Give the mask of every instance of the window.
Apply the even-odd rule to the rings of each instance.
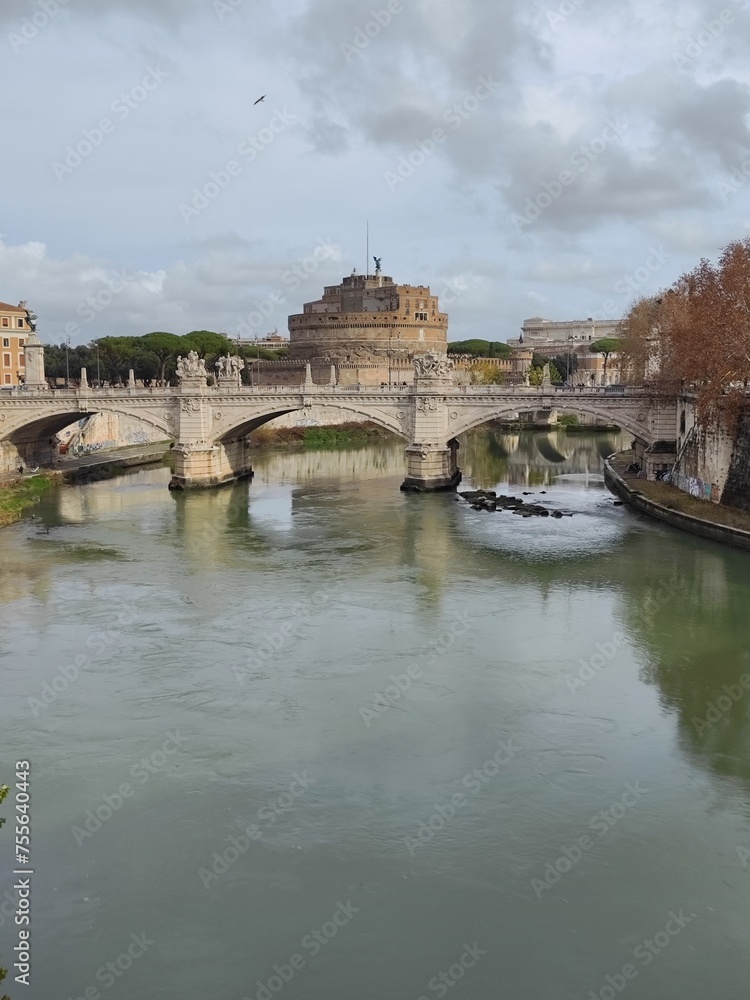
[[[9,385],[11,384],[11,375],[7,373],[4,377],[4,384]]]
[[[23,328],[24,324],[24,320],[22,318],[18,318],[20,319],[17,319],[17,327],[19,328]]]
[[[9,338],[3,338],[3,347],[7,347],[6,348],[10,346],[10,343]]]
[[[25,342],[24,339],[19,339],[18,344],[19,348],[21,348],[23,347]]]
[[[25,355],[21,354],[19,358],[19,366],[24,367],[25,367]]]
[[[11,365],[11,358],[10,354],[4,354],[3,357],[3,363],[4,367],[10,367]]]
[[[415,320],[424,322],[428,321],[428,313],[421,311],[417,311],[414,315]]]
[[[2,320],[2,326],[6,328],[9,326],[9,321],[7,317],[3,317]],[[8,345],[3,345],[6,346]]]

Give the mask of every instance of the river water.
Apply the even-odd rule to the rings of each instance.
[[[167,469],[145,469],[105,483],[56,490],[35,510],[38,516],[1,533],[3,783],[13,784],[16,759],[32,762],[32,987],[5,983],[13,999],[212,1000],[419,1000],[562,1000],[625,995],[633,1000],[745,998],[750,980],[750,766],[748,618],[749,556],[664,528],[613,502],[601,479],[601,457],[623,442],[608,435],[481,431],[467,438],[460,453],[465,487],[497,488],[575,514],[559,520],[475,511],[452,495],[403,495],[403,449],[391,443],[355,451],[259,454],[253,482],[193,495],[170,495]],[[0,961],[10,967],[14,943],[12,818],[0,833],[4,902],[0,916]]]

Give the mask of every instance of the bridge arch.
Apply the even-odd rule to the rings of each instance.
[[[314,406],[324,406],[328,408],[335,408],[347,413],[361,417],[408,442],[410,437],[408,427],[398,416],[398,411],[388,412],[378,407],[354,400],[336,398],[335,401],[314,399],[310,402],[291,405],[272,405],[266,410],[257,411],[251,416],[245,415],[234,423],[231,412],[218,423],[215,440],[219,443],[236,440],[246,437],[255,430],[276,418]]]
[[[556,412],[578,414],[585,414],[618,426],[635,437],[648,443],[652,443],[652,435],[647,421],[639,421],[636,414],[614,407],[601,406],[582,400],[553,399],[551,408]],[[518,402],[498,404],[481,410],[473,409],[471,413],[459,418],[451,429],[451,433],[455,436],[464,434],[492,420],[512,413],[541,410],[539,405],[524,405],[525,401],[519,400]]]
[[[125,417],[157,431],[163,440],[175,440],[175,429],[171,409],[166,407],[162,410],[153,406],[147,409],[127,404],[125,400],[118,402],[91,398],[87,402],[96,404],[79,407],[75,399],[40,401],[20,401],[22,405],[5,407],[0,414],[0,468],[13,469],[20,462],[24,464],[46,464],[58,457],[55,435],[71,424],[99,413],[110,413]]]
[[[24,411],[11,415],[2,414],[0,421],[0,441],[12,443],[32,443],[49,437],[75,422],[98,413],[111,413],[144,423],[163,433],[165,438],[175,438],[175,431],[172,420],[167,420],[167,410],[161,417],[150,411],[146,411],[121,405],[105,404],[78,409],[71,406],[42,406],[35,409],[32,417]]]

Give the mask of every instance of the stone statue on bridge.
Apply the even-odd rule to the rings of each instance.
[[[241,376],[241,372],[245,363],[241,357],[227,355],[219,358],[215,363],[215,367],[217,371],[217,378],[219,382],[225,382],[229,380],[239,384]]]
[[[205,365],[204,359],[199,358],[198,353],[191,349],[186,358],[178,355],[176,366],[176,371],[177,375],[180,380],[186,379],[207,378],[208,374]]]
[[[415,369],[415,377],[418,379],[452,378],[454,371],[454,362],[450,359],[431,349],[427,354],[415,356],[413,362]]]

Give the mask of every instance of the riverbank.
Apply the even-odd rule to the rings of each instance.
[[[558,431],[564,431],[568,433],[591,434],[606,434],[619,433],[621,429],[618,425],[589,425],[559,421],[555,423],[533,423],[517,421],[497,420],[488,421],[488,426],[500,431],[517,433],[521,431],[543,431],[547,432]]]
[[[624,471],[632,460],[632,452],[626,451],[611,457],[605,464],[604,478],[610,490],[640,511],[681,530],[750,551],[750,514],[735,508],[726,507],[692,497],[673,486],[659,482],[645,480]]]
[[[370,422],[349,422],[344,424],[307,427],[302,426],[275,428],[264,426],[253,432],[250,439],[252,444],[257,447],[305,448],[310,450],[364,447],[382,440],[389,440],[394,437],[386,430]]]
[[[105,453],[88,455],[77,459],[62,460],[56,468],[65,483],[75,483],[99,481],[115,477],[132,468],[155,464],[161,464],[171,457],[169,442],[162,442],[151,445],[140,445]]]
[[[54,468],[45,468],[39,474],[9,475],[0,482],[0,528],[16,523],[55,485],[98,482],[113,478],[132,468],[164,462],[169,454],[167,443],[161,443],[156,445],[132,447],[100,455],[90,455],[76,459],[64,459]]]
[[[61,477],[57,472],[21,477],[0,486],[0,528],[20,521],[28,509],[36,504]]]

